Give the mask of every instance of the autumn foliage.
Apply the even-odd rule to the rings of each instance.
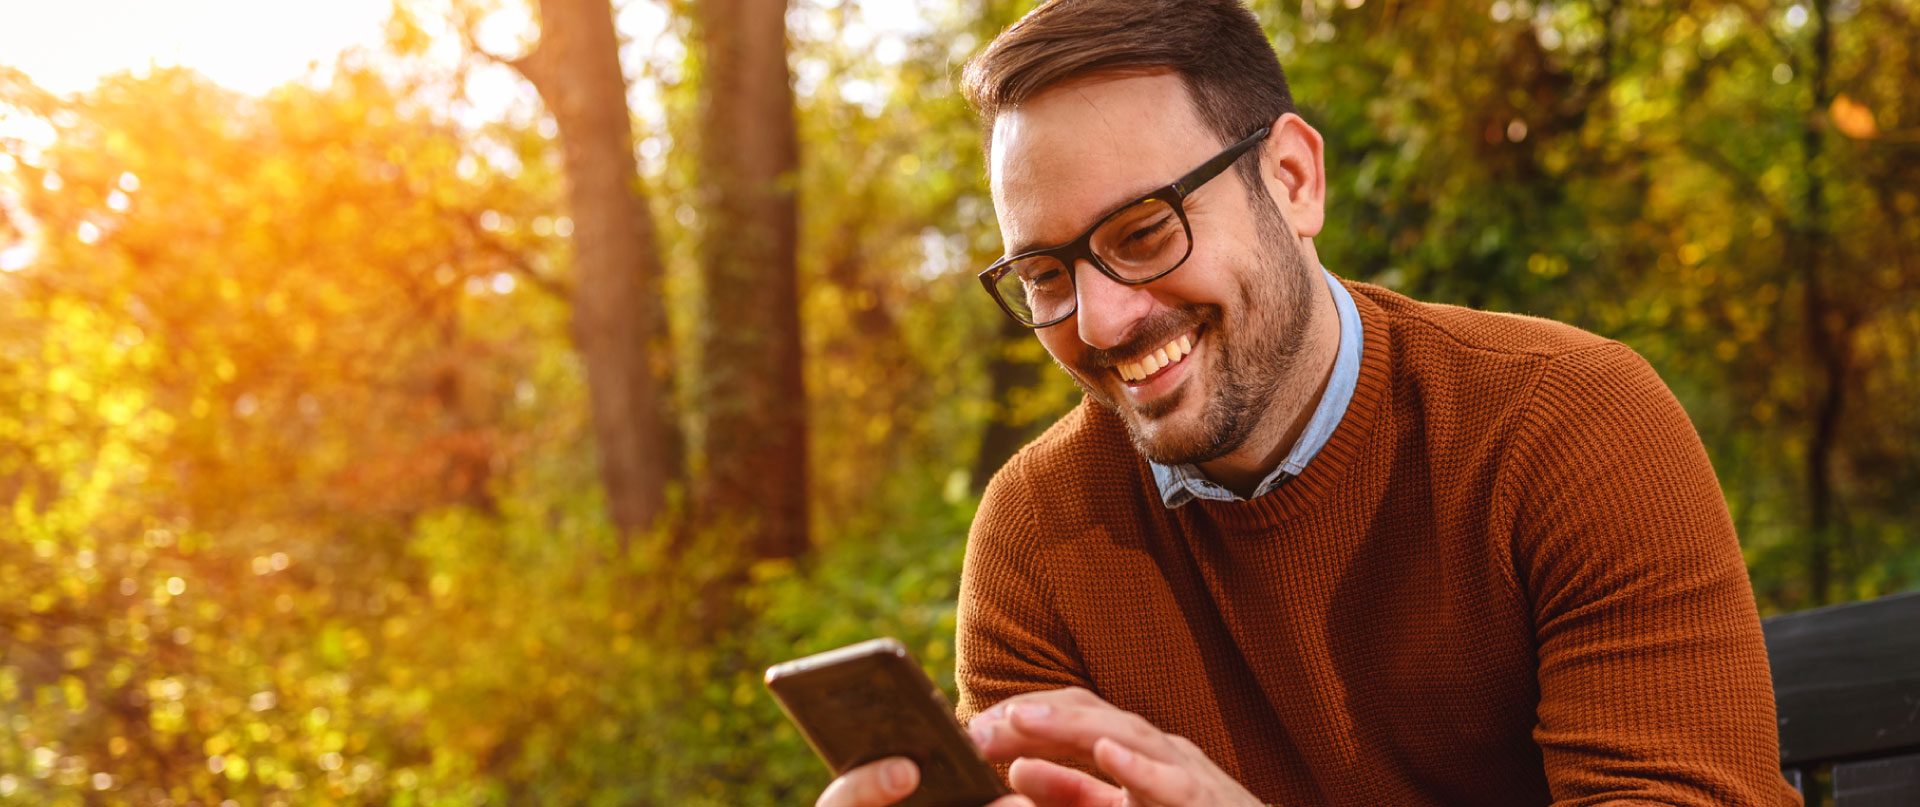
[[[638,533],[615,528],[601,472],[575,294],[579,282],[562,131],[539,110],[475,120],[461,90],[477,70],[507,71],[476,54],[453,69],[422,58],[424,6],[403,3],[390,42],[261,96],[238,95],[180,67],[111,76],[86,93],[55,98],[0,65],[0,115],[45,121],[50,141],[0,137],[0,776],[0,804],[808,804],[827,777],[758,684],[765,664],[875,635],[898,635],[950,687],[954,590],[967,522],[986,471],[1078,398],[1027,333],[1009,328],[970,275],[999,254],[975,123],[950,87],[955,67],[1026,5],[923,2],[923,30],[876,34],[858,4],[800,0],[787,13],[799,169],[779,189],[796,199],[796,274],[810,549],[793,558],[689,517]],[[1331,208],[1319,251],[1333,272],[1428,299],[1556,317],[1624,341],[1648,357],[1686,405],[1714,460],[1768,613],[1920,586],[1920,407],[1920,4],[1477,2],[1253,4],[1272,32],[1306,117],[1327,136]],[[754,442],[714,439],[714,388],[771,324],[714,320],[713,241],[733,233],[707,179],[727,155],[700,151],[707,78],[696,15],[676,2],[670,29],[625,70],[657,93],[661,118],[635,117],[640,186],[660,265],[665,334],[645,354],[667,386],[685,477],[655,491],[668,511],[688,516],[714,447]],[[735,352],[700,347],[720,327]]]

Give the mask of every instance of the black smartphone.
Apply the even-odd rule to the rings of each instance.
[[[920,767],[920,785],[901,805],[908,807],[980,807],[1010,792],[959,724],[947,699],[897,639],[879,638],[775,665],[766,671],[765,683],[813,748],[836,776],[863,764],[895,755],[910,758]]]

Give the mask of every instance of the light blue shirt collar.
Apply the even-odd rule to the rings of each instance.
[[[1336,359],[1330,378],[1311,419],[1288,455],[1256,488],[1251,498],[1263,496],[1301,473],[1328,441],[1343,418],[1357,384],[1364,338],[1357,308],[1348,290],[1323,266],[1323,274],[1336,304],[1340,333]],[[1219,501],[1244,501],[1241,497],[1209,480],[1196,466],[1189,464],[1173,466],[1149,463],[1164,504],[1170,510],[1197,498]]]

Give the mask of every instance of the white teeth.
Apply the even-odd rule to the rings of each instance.
[[[1191,335],[1183,335],[1150,353],[1135,362],[1118,364],[1115,369],[1125,381],[1139,381],[1180,360],[1192,352],[1193,346]]]

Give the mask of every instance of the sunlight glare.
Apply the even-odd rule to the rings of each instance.
[[[182,65],[199,70],[226,87],[257,94],[303,74],[312,62],[328,63],[344,46],[379,43],[392,0],[334,0],[325,4],[289,0],[176,0],[161,4],[146,0],[63,0],[59,2],[4,2],[6,25],[0,27],[0,51],[8,64],[21,70],[44,88],[62,95],[92,88],[101,76],[120,71],[144,72],[151,65]]]
[[[20,244],[0,251],[0,272],[11,273],[21,271],[31,264],[34,257],[34,250],[29,244]]]
[[[30,165],[36,164],[38,149],[51,144],[56,136],[56,129],[43,118],[26,114],[8,114],[5,107],[0,107],[0,138],[17,139],[25,146],[19,155],[20,161]],[[12,53],[7,52],[4,42],[5,33],[0,31],[0,53],[7,53],[7,58],[0,62],[12,66],[17,66]]]
[[[531,14],[530,4],[507,4],[483,15],[474,27],[473,36],[476,43],[489,52],[505,58],[518,58],[528,52],[533,44],[532,38],[537,34],[538,28]]]
[[[931,29],[925,12],[920,3],[901,0],[862,0],[858,3],[860,16],[869,24],[884,31],[912,34],[923,33]]]

